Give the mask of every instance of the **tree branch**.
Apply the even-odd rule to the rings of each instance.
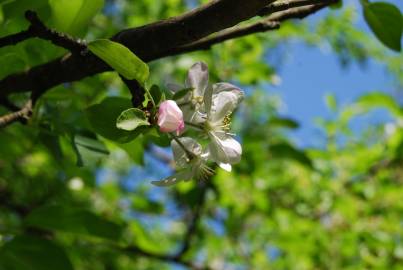
[[[198,195],[197,201],[190,220],[183,238],[181,246],[177,252],[173,254],[160,254],[144,250],[142,248],[133,245],[125,247],[120,247],[119,249],[125,252],[138,254],[142,256],[162,261],[176,263],[181,264],[190,268],[191,269],[199,270],[203,269],[207,270],[211,268],[207,267],[200,267],[190,262],[183,259],[184,256],[189,250],[191,246],[191,242],[193,238],[196,234],[197,227],[199,223],[202,214],[202,210],[204,206],[207,192],[210,187],[210,183],[202,183],[200,186],[200,192]]]
[[[33,33],[28,29],[26,30],[24,30],[18,33],[13,34],[3,37],[0,38],[0,48],[3,47],[11,45],[15,45],[27,39],[34,37]]]
[[[338,1],[332,0],[284,0],[282,1],[277,1],[273,3],[270,4],[261,10],[258,14],[260,16],[264,16],[277,12],[297,7],[320,4],[327,4],[336,2]]]
[[[27,121],[30,117],[32,113],[32,100],[30,99],[20,110],[4,115],[0,117],[0,128],[3,128],[14,122],[19,121]]]
[[[327,4],[322,4],[324,3],[314,5],[310,5],[301,7],[294,8],[287,10],[279,12],[273,14],[268,17],[268,20],[281,22],[290,19],[303,19],[308,16],[315,13],[320,10],[338,1],[339,0],[329,0]]]
[[[112,40],[124,44],[138,56],[145,61],[150,61],[164,56],[163,52],[167,52],[173,48],[181,46],[196,41],[213,33],[232,26],[254,16],[264,7],[271,3],[271,0],[251,0],[247,1],[241,0],[214,0],[205,5],[179,16],[140,27],[132,29],[124,30],[114,36]],[[0,96],[6,96],[12,93],[31,91],[34,87],[40,95],[47,90],[62,83],[76,81],[88,76],[91,76],[111,69],[105,64],[91,53],[83,55],[74,54],[63,57],[42,65],[34,67],[25,72],[13,74],[0,81]]]
[[[215,34],[184,46],[174,48],[170,51],[164,53],[170,56],[200,50],[206,50],[216,44],[229,40],[261,32],[266,32],[280,28],[280,22],[290,19],[296,18],[301,19],[335,2],[338,0],[327,0],[327,4],[310,5],[298,8],[294,8],[281,12],[275,13],[267,18],[251,24],[243,26],[238,26],[226,29]]]
[[[47,28],[38,17],[36,13],[32,11],[26,11],[25,18],[31,23],[28,29],[15,34],[0,38],[0,47],[11,45],[15,45],[18,43],[30,38],[37,37],[51,42],[57,46],[62,47],[72,52],[80,52],[86,49],[86,44],[82,41],[76,40],[69,36],[63,33],[60,33],[55,30]]]

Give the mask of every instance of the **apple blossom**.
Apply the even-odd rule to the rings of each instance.
[[[198,180],[206,180],[213,173],[212,169],[207,166],[206,162],[208,158],[208,152],[203,152],[202,147],[199,143],[193,139],[189,137],[183,137],[172,140],[171,145],[175,162],[176,167],[178,168],[178,172],[173,175],[166,178],[160,181],[153,181],[152,184],[159,186],[166,186],[173,185],[180,181],[186,181],[194,178]]]
[[[204,128],[208,135],[211,141],[209,147],[211,158],[224,169],[231,170],[229,164],[239,163],[241,157],[242,151],[241,145],[233,138],[233,134],[229,133],[230,116],[243,98],[243,92],[238,88],[228,83],[217,83],[207,90],[204,97],[205,103],[206,119],[204,124]]]
[[[176,131],[177,136],[178,135],[183,131],[185,127],[183,118],[183,114],[181,110],[178,106],[175,101],[171,100],[167,100],[163,102],[160,105],[158,112],[158,119],[157,123],[160,128],[161,132],[172,132]]]

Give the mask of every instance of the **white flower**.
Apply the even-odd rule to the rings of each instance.
[[[204,129],[208,134],[211,141],[209,148],[211,159],[217,163],[221,167],[229,171],[232,170],[230,164],[234,164],[239,162],[241,157],[242,151],[241,145],[237,142],[229,132],[230,120],[230,116],[242,100],[244,95],[242,90],[231,84],[222,82],[214,84],[211,86],[208,85],[208,68],[206,64],[202,62],[197,62],[189,69],[186,81],[185,86],[193,90],[178,102],[183,110],[185,121],[189,121],[193,124],[204,125]]]
[[[229,133],[230,116],[243,98],[243,91],[236,87],[228,83],[218,83],[215,84],[205,92],[204,99],[206,117],[204,124],[204,129],[206,130],[211,141],[209,145],[209,150],[211,158],[222,168],[230,171],[231,167],[230,164],[234,164],[240,162],[242,151],[241,145],[233,138],[233,134]]]
[[[171,100],[167,100],[163,102],[160,105],[158,113],[158,119],[157,123],[159,126],[161,131],[164,132],[171,132],[176,131],[177,135],[178,135],[183,131],[185,127],[184,125],[183,114],[181,110],[177,105],[175,101]]]
[[[164,179],[160,181],[153,181],[152,184],[159,186],[168,186],[173,185],[180,181],[186,181],[195,178],[199,180],[205,180],[214,173],[207,165],[206,162],[208,157],[208,153],[204,153],[200,144],[192,138],[188,137],[177,138],[178,141],[172,140],[171,145],[175,162],[178,169],[177,173]]]
[[[201,109],[203,102],[205,92],[208,87],[208,83],[209,77],[208,72],[208,68],[206,64],[202,62],[197,62],[189,69],[185,83],[185,88],[189,88],[191,89],[185,96],[178,100],[178,105],[179,103],[183,112],[185,121],[194,122],[192,123],[200,122],[198,111]],[[176,92],[184,88],[174,84],[170,84],[169,88],[175,92]]]

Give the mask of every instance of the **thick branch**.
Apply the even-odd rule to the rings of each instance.
[[[182,46],[200,39],[210,34],[235,25],[254,16],[264,7],[271,3],[271,0],[215,0],[203,6],[180,16],[143,26],[138,28],[125,30],[115,35],[112,39],[123,44],[129,48],[144,61],[149,61],[154,60],[167,54],[172,48]],[[11,75],[0,81],[0,95],[5,96],[12,93],[30,91],[37,89],[38,93],[42,93],[49,89],[62,83],[76,81],[88,76],[109,70],[111,69],[99,59],[89,52],[85,55],[74,54],[63,57],[42,65],[34,67],[26,72]]]

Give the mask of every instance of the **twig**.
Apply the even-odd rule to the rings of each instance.
[[[125,84],[128,88],[130,92],[132,97],[131,101],[134,108],[141,108],[143,103],[145,99],[145,90],[138,81],[134,80],[129,80],[120,75],[120,77]]]
[[[29,29],[25,30],[24,30],[18,33],[13,34],[3,37],[0,38],[0,48],[3,47],[11,45],[15,45],[27,39],[34,37],[34,36],[31,30]]]
[[[303,19],[308,16],[315,13],[320,10],[338,1],[336,0],[332,0],[330,1],[329,1],[325,4],[321,4],[311,5],[300,7],[294,8],[287,10],[275,13],[274,13],[268,17],[268,20],[281,22],[290,19]]]
[[[194,270],[210,270],[210,268],[206,266],[202,267],[184,259],[170,255],[162,254],[155,253],[144,250],[136,246],[131,245],[131,246],[124,247],[120,247],[119,250],[131,254],[137,254],[144,257],[170,263],[180,264]]]
[[[325,4],[337,2],[338,1],[332,0],[294,0],[292,1],[288,0],[284,0],[282,1],[277,1],[273,3],[270,4],[261,10],[258,14],[260,16],[264,16],[277,12],[286,10],[297,7],[320,4]]]
[[[30,99],[20,110],[4,115],[0,117],[0,128],[3,128],[12,123],[16,121],[27,121],[30,117],[32,113],[32,100]]]
[[[201,186],[199,196],[197,199],[196,205],[194,211],[193,210],[193,215],[188,225],[181,248],[178,251],[175,256],[177,258],[181,258],[190,248],[191,243],[192,239],[196,233],[197,227],[202,214],[202,210],[203,210],[206,198],[206,195],[209,187],[206,183],[202,183]]]
[[[200,50],[206,50],[216,44],[229,40],[261,32],[266,32],[280,28],[280,22],[290,19],[296,18],[301,19],[337,1],[338,0],[330,0],[325,4],[312,5],[291,9],[273,14],[269,17],[248,25],[229,28],[219,32],[211,36],[204,38],[192,43],[171,50],[166,52],[163,52],[164,56],[169,55],[169,56]]]
[[[174,48],[167,52],[163,52],[164,55],[175,55],[198,50],[208,50],[212,46],[216,44],[221,43],[228,40],[253,34],[267,31],[277,29],[279,28],[279,23],[266,20],[261,20],[261,21],[251,24],[245,26],[241,26],[229,28],[219,32],[211,36],[204,38],[192,43],[180,47]]]
[[[201,186],[199,195],[197,200],[196,205],[192,213],[192,216],[188,224],[187,229],[182,240],[182,244],[177,252],[173,254],[161,254],[147,251],[137,246],[132,245],[125,247],[119,247],[120,250],[130,253],[134,253],[146,257],[162,261],[176,263],[181,264],[195,270],[209,270],[210,268],[206,266],[202,267],[196,265],[184,259],[183,258],[187,251],[189,251],[193,237],[195,237],[198,224],[200,220],[205,202],[207,192],[210,186],[204,183]]]
[[[28,29],[15,34],[14,34],[0,38],[0,47],[2,47],[10,45],[14,45],[27,39],[35,37],[50,41],[57,46],[62,47],[72,52],[80,52],[84,51],[87,47],[84,41],[76,40],[66,34],[58,32],[55,30],[47,28],[43,23],[38,17],[36,13],[32,11],[26,11],[25,18],[31,23]]]

